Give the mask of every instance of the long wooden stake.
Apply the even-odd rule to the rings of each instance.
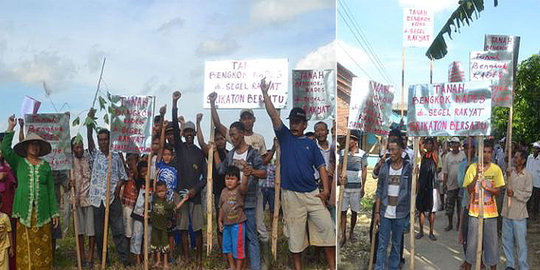
[[[208,257],[211,253],[213,245],[212,239],[213,237],[213,206],[212,202],[213,196],[213,171],[214,149],[215,146],[214,141],[214,122],[210,120],[210,136],[208,157],[207,178],[207,182],[206,186],[207,190],[206,196],[207,214],[207,244],[206,242],[207,248],[207,255]]]
[[[107,245],[108,235],[108,229],[110,202],[111,177],[112,152],[109,148],[108,161],[107,184],[106,194],[105,211],[105,218],[104,223],[103,238],[102,257],[101,268],[104,269],[106,268]]]
[[[512,134],[513,126],[512,128],[513,122],[513,102],[511,106],[510,106],[508,123],[507,132],[506,148],[508,152],[507,168],[507,172],[503,172],[507,175],[507,188],[511,190],[511,180],[510,173],[506,173],[511,170],[510,169],[512,165]],[[508,208],[510,208],[511,207],[512,197],[508,197]],[[512,103],[513,101],[513,94],[514,92],[512,90]],[[512,82],[512,85],[514,85],[514,82]],[[514,91],[514,86],[512,88]]]
[[[370,258],[369,265],[368,269],[371,270],[373,269],[373,265],[375,256],[374,255],[376,251],[375,249],[377,240],[376,241],[376,236],[379,229],[379,227],[375,224],[374,224],[372,233],[370,254]],[[383,152],[382,156],[382,160],[386,160],[387,137],[383,137],[379,142],[380,150],[379,152]]]
[[[404,82],[405,74],[405,47],[402,47],[402,82],[401,101],[401,116],[403,119],[404,113],[404,108],[405,90],[405,86]]]
[[[415,237],[414,233],[415,217],[415,207],[416,191],[417,181],[418,175],[416,171],[416,167],[418,166],[419,146],[419,137],[414,137],[413,146],[414,155],[413,166],[413,170],[411,187],[410,210],[410,227],[409,225],[410,231],[410,268],[411,270],[415,268]]]
[[[281,150],[280,146],[279,141],[276,141],[276,149],[275,156],[276,154],[275,165],[276,169],[275,174],[275,181],[274,186],[275,190],[274,213],[273,211],[272,234],[272,239],[271,252],[273,256],[274,262],[277,258],[277,249],[278,227],[279,217],[280,203],[281,181],[281,172],[280,163]],[[277,109],[278,114],[279,116],[281,111]]]
[[[77,266],[79,270],[82,270],[82,266],[80,250],[80,246],[78,234],[78,218],[76,209],[75,192],[75,188],[73,184],[71,187],[72,207],[74,208],[72,209],[73,213],[74,230],[76,246],[77,262]],[[70,179],[74,179],[74,175],[73,170],[70,170]]]
[[[481,265],[483,237],[484,213],[484,190],[480,182],[479,203],[478,226],[477,242],[476,259],[476,263],[475,270],[481,270]],[[482,138],[478,136],[478,156],[477,171],[478,169],[478,164],[484,167],[483,158],[484,160],[483,153],[484,143]],[[477,181],[484,181],[484,172],[480,172],[479,179],[478,177]]]
[[[340,243],[343,236],[339,237],[341,230],[341,216],[344,188],[346,188],[342,185],[336,185],[339,189],[337,205],[336,220],[338,230],[337,237]],[[342,168],[341,172],[341,179],[345,178],[346,176],[347,167],[349,151],[350,140],[351,130],[347,129],[345,144],[344,149],[343,161],[341,164]],[[336,250],[338,260],[340,260],[340,253],[341,245],[338,243]]]
[[[147,270],[149,269],[148,246],[148,213],[149,211],[148,207],[149,203],[150,183],[150,174],[152,162],[153,153],[152,152],[148,155],[147,166],[147,173],[145,179],[145,186],[144,209],[144,242],[143,240],[144,246],[144,269]],[[154,182],[156,182],[156,180],[154,177]]]
[[[431,55],[430,60],[430,75],[429,79],[431,85],[432,84],[433,72],[433,58]]]

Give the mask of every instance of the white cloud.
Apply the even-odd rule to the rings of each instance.
[[[339,40],[338,39],[336,49],[336,53],[337,61],[342,65],[351,71],[357,76],[365,76],[365,75],[358,66],[365,70],[368,65],[370,65],[368,56],[362,49],[348,44],[343,41]]]
[[[457,8],[458,4],[458,0],[398,0],[399,4],[402,8],[411,8],[415,7],[420,8],[426,8],[431,10],[436,13],[439,12],[447,10],[451,10]]]
[[[220,39],[212,39],[206,40],[201,42],[196,50],[197,54],[207,56],[213,56],[230,54],[240,48],[239,44],[235,40],[225,36]]]
[[[335,8],[335,1],[331,0],[297,0],[293,1],[287,0],[256,0],[252,5],[250,15],[251,22],[262,23],[276,23],[288,21],[299,15],[317,10],[329,8]]]
[[[336,47],[335,43],[337,42],[333,41],[328,44],[322,46],[318,48],[301,59],[297,63],[295,69],[336,69],[336,53],[335,49]]]
[[[96,44],[90,50],[88,57],[88,63],[87,61],[88,68],[90,72],[96,72],[100,70],[102,66],[103,62],[103,58],[106,56],[106,52],[100,48],[100,46]]]
[[[173,31],[180,28],[184,25],[184,21],[182,18],[178,17],[176,17],[163,24],[157,28],[157,30],[158,32],[167,33],[171,31]]]

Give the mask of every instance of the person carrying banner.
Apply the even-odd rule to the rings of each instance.
[[[340,228],[342,235],[342,240],[340,244],[342,247],[346,242],[346,230],[347,212],[350,205],[350,207],[352,212],[349,236],[350,241],[355,242],[354,233],[353,234],[357,218],[357,213],[360,212],[362,198],[364,195],[364,190],[367,177],[367,153],[358,147],[360,135],[358,131],[354,130],[350,133],[349,155],[346,167],[346,179],[342,180],[346,183],[344,189],[340,222],[341,220]],[[342,171],[343,158],[343,153],[341,153],[338,171]]]
[[[388,144],[389,154],[390,158],[384,161],[378,173],[375,208],[374,224],[379,225],[378,243],[375,269],[380,270],[386,269],[387,253],[387,247],[391,237],[392,246],[390,256],[388,260],[388,269],[398,269],[400,264],[400,257],[399,253],[402,245],[402,236],[409,223],[410,204],[411,196],[412,166],[409,161],[402,158],[404,145],[402,139],[391,139]]]
[[[95,240],[93,207],[89,203],[88,198],[89,188],[90,190],[91,170],[89,152],[84,150],[84,146],[82,141],[82,137],[73,137],[71,141],[71,146],[73,157],[73,177],[75,178],[70,179],[70,184],[75,190],[75,204],[78,222],[78,236],[80,245],[79,246],[79,251],[83,259],[82,264],[83,267],[93,267],[93,259]],[[84,236],[88,236],[88,252],[87,256],[84,255]]]
[[[188,231],[193,231],[195,236],[197,263],[197,269],[202,269],[202,247],[203,249],[202,229],[204,225],[204,220],[201,202],[201,192],[206,185],[207,171],[207,163],[204,154],[200,148],[194,145],[194,138],[196,133],[195,126],[192,122],[186,122],[183,128],[182,132],[185,142],[183,142],[180,136],[180,129],[178,125],[178,101],[182,95],[179,91],[175,91],[172,96],[172,122],[174,137],[174,146],[176,157],[176,166],[178,173],[178,182],[177,191],[188,189],[189,200],[179,209],[180,217],[177,221],[177,227],[181,232],[184,260],[186,264],[190,264],[188,238]]]
[[[271,84],[262,79],[260,85],[267,113],[272,121],[273,128],[283,152],[280,158],[281,171],[283,212],[289,234],[288,242],[294,269],[301,269],[301,253],[310,245],[323,247],[330,270],[335,268],[335,231],[330,214],[325,206],[330,194],[330,186],[323,157],[314,141],[304,137],[304,131],[307,126],[306,113],[300,108],[296,107],[291,110],[289,116],[289,129],[284,125],[268,94]],[[314,168],[318,170],[323,184],[323,190],[319,191],[314,176]],[[307,232],[309,229],[309,238]]]
[[[526,204],[532,193],[532,175],[525,169],[525,165],[528,154],[526,151],[520,150],[515,153],[514,159],[515,167],[510,174],[511,184],[507,188],[502,206],[501,214],[503,218],[502,225],[502,243],[503,249],[506,259],[506,269],[515,269],[516,263],[514,257],[514,244],[517,244],[517,264],[520,270],[524,270],[529,269],[527,258],[527,245],[526,241],[527,229],[527,220],[528,216]],[[509,203],[509,198],[513,199],[510,207]]]
[[[529,172],[532,176],[533,182],[533,191],[530,199],[528,200],[527,205],[528,210],[532,217],[532,221],[536,221],[540,206],[540,141],[538,141],[533,143],[533,153],[528,156],[527,161],[526,167]]]
[[[111,155],[110,174],[110,193],[109,218],[109,227],[111,230],[116,249],[122,263],[126,266],[131,264],[128,258],[128,249],[124,231],[123,216],[123,211],[120,196],[121,187],[127,179],[127,175],[121,158],[119,153],[110,153],[110,132],[106,129],[99,130],[97,135],[98,141],[98,148],[95,147],[93,136],[93,127],[87,127],[88,150],[90,155],[90,161],[92,165],[92,171],[88,198],[89,204],[93,207],[94,217],[94,228],[98,253],[99,255],[103,254],[103,234],[109,232],[104,232],[105,206],[109,165],[109,155]],[[92,108],[89,113],[89,117],[93,118],[95,112]],[[108,265],[109,259],[107,255],[106,261]]]
[[[483,252],[484,264],[496,270],[496,266],[499,260],[498,251],[498,246],[497,221],[498,213],[495,198],[499,193],[501,187],[505,185],[502,172],[498,165],[491,163],[493,148],[493,144],[489,141],[485,141],[483,152],[484,158],[484,164],[475,163],[470,165],[466,172],[463,187],[466,187],[469,194],[472,198],[469,208],[468,234],[465,270],[471,269],[471,265],[476,263],[476,257],[478,226],[479,204],[480,188],[484,189],[483,196],[483,216],[484,220],[483,231]],[[483,173],[484,179],[478,178]]]
[[[59,216],[54,189],[54,181],[52,175],[52,170],[49,163],[41,158],[51,152],[51,144],[35,134],[31,133],[12,148],[11,146],[14,135],[14,128],[16,124],[14,114],[8,119],[8,128],[2,141],[1,150],[4,158],[15,172],[17,176],[18,185],[16,190],[14,199],[12,217],[17,219],[16,240],[19,250],[16,254],[17,268],[22,269],[40,268],[53,269],[53,259],[51,235],[51,220],[53,227],[59,227]],[[39,193],[31,192],[38,189]]]
[[[470,162],[466,159],[461,162],[458,167],[458,172],[457,181],[459,188],[460,192],[461,214],[459,230],[458,235],[458,242],[463,245],[464,256],[467,250],[468,229],[469,207],[470,197],[467,189],[463,187],[464,180],[466,172],[470,164],[477,162],[475,143],[474,139],[471,138],[469,144],[469,139],[465,139],[463,147],[464,147],[464,152],[469,153],[470,151],[471,158]],[[465,268],[466,260],[461,266],[461,268]]]
[[[424,148],[426,152],[423,154],[419,171],[418,183],[416,201],[416,208],[419,212],[419,232],[416,236],[416,239],[421,239],[424,235],[423,229],[425,212],[428,212],[429,224],[429,240],[436,241],[437,239],[434,234],[435,213],[437,210],[438,206],[437,202],[438,198],[435,187],[438,157],[436,151],[434,151],[434,138],[430,137],[424,139]]]
[[[456,229],[458,229],[460,220],[461,210],[461,203],[459,200],[459,187],[457,183],[458,172],[459,168],[458,167],[461,162],[466,159],[465,153],[460,150],[460,141],[458,137],[451,137],[450,144],[451,151],[444,156],[442,171],[443,173],[443,190],[447,194],[446,205],[446,213],[448,217],[448,225],[445,229],[445,231],[449,231],[453,229],[453,224],[454,206],[457,206],[456,212],[457,216],[457,222]]]

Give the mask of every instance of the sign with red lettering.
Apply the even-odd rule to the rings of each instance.
[[[154,96],[127,96],[111,95],[111,119],[110,123],[111,131],[111,151],[117,152],[147,154],[151,153],[152,133],[152,123],[154,111]]]
[[[429,47],[432,42],[433,38],[434,21],[433,14],[431,10],[416,8],[403,8],[403,47]]]
[[[491,90],[489,81],[474,81],[470,82],[413,85],[409,87],[408,114],[408,119],[407,132],[408,136],[486,136],[491,134]]]
[[[335,70],[331,69],[321,70],[293,70],[292,74],[293,76],[293,106],[303,108],[306,113],[309,120],[323,120],[329,118],[335,118],[334,112],[336,85],[336,76]]]
[[[392,112],[392,104],[394,97],[394,90],[393,86],[385,85],[369,80],[354,78],[353,79],[349,109],[348,128],[385,136],[389,134],[390,120],[390,116]]]
[[[485,35],[484,51],[506,51],[512,53],[513,55],[514,73],[518,64],[518,60],[520,41],[520,37],[518,36],[493,35]]]
[[[470,81],[479,81],[486,80],[491,81],[492,95],[492,106],[497,107],[510,107],[513,102],[512,98],[513,76],[513,64],[512,53],[504,51],[474,51],[470,53]]]
[[[451,82],[461,82],[465,81],[465,76],[463,67],[460,61],[454,61],[450,64],[448,74],[448,81]]]
[[[205,62],[205,73],[203,103],[203,108],[210,108],[210,103],[207,95],[213,92],[217,92],[216,108],[240,109],[247,108],[264,108],[264,102],[260,86],[261,79],[266,78],[266,82],[273,82],[268,93],[275,107],[279,109],[286,107],[288,95],[288,59],[262,59],[258,60],[242,60],[208,61]]]
[[[45,156],[44,158],[50,165],[53,170],[70,170],[72,165],[71,151],[70,122],[70,116],[69,111],[65,113],[29,114],[25,114],[25,124],[26,134],[35,133],[50,143],[52,148],[51,153]]]

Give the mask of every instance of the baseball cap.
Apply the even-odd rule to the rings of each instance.
[[[303,109],[299,107],[296,107],[291,110],[288,118],[286,119],[297,118],[301,118],[303,120],[307,120],[306,118],[306,114],[304,110]]]
[[[242,118],[242,117],[245,113],[249,113],[250,114],[253,116],[254,116],[253,110],[251,109],[242,109],[240,113],[240,118]]]
[[[195,124],[193,122],[189,121],[185,123],[183,131],[184,130],[191,129],[195,131]]]
[[[351,130],[350,133],[350,138],[353,139],[357,140],[358,141],[360,137],[360,132],[357,130]]]
[[[540,141],[536,141],[538,142],[534,142],[533,145],[534,148],[540,148]]]
[[[450,140],[450,142],[453,142],[460,143],[460,139],[457,137],[452,137]]]
[[[469,139],[465,139],[463,145],[465,147],[469,146],[468,145]],[[474,147],[475,147],[475,139],[472,139],[471,137],[471,146]]]

